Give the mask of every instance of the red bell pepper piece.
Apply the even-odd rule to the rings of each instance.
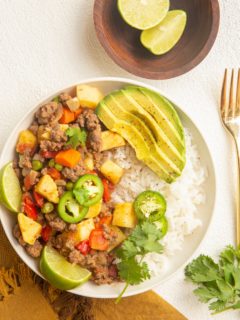
[[[75,246],[76,249],[80,251],[83,255],[87,255],[90,251],[91,249],[89,244],[89,240],[84,240],[82,241]]]
[[[34,198],[37,206],[41,208],[42,208],[44,204],[44,200],[43,196],[38,193],[34,190],[33,193]]]
[[[103,251],[108,249],[109,245],[110,242],[104,237],[104,233],[103,230],[99,230],[95,229],[91,232],[89,239],[89,244],[92,249]]]
[[[52,228],[48,225],[47,225],[43,228],[42,229],[41,236],[44,241],[47,242],[49,239],[52,233]]]
[[[61,178],[61,174],[57,169],[53,168],[49,168],[48,167],[47,172],[54,180],[60,180]]]
[[[40,153],[42,157],[49,159],[51,158],[55,158],[55,156],[56,156],[58,152],[50,151],[41,151]]]
[[[95,228],[97,229],[101,229],[103,224],[110,225],[112,221],[113,216],[111,215],[107,216],[105,216],[100,219],[98,223],[95,224]]]
[[[23,210],[26,215],[30,218],[34,220],[37,220],[38,214],[36,207],[33,201],[29,195],[28,194],[24,194],[23,197]]]

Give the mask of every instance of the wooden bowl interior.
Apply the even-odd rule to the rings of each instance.
[[[116,0],[97,0],[95,3],[95,22],[97,28],[98,37],[111,57],[119,64],[123,66],[129,66],[128,71],[142,69],[146,72],[158,73],[159,71],[163,73],[175,70],[182,66],[189,64],[204,47],[208,39],[212,29],[213,19],[212,1],[202,0],[171,0],[171,9],[182,9],[186,11],[188,19],[186,28],[182,37],[174,48],[164,55],[160,56],[155,56],[142,46],[139,39],[140,35],[140,31],[128,26],[124,21],[118,12]]]

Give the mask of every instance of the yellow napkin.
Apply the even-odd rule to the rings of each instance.
[[[186,320],[186,318],[173,307],[152,291],[132,297],[125,298],[116,306],[113,299],[91,299],[78,296],[54,288],[37,276],[33,274],[29,268],[21,262],[8,241],[0,224],[0,320],[54,320],[58,319],[65,320],[108,320],[114,318],[114,320]]]

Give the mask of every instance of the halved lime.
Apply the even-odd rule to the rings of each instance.
[[[81,266],[75,265],[70,263],[53,248],[49,246],[45,246],[42,253],[40,261],[40,270],[46,279],[55,287],[62,290],[69,290],[74,288],[85,282],[90,278],[91,274],[89,270],[79,267]]]
[[[22,193],[19,181],[17,176],[12,166],[12,162],[9,162],[1,169],[0,174],[0,203],[1,203],[11,211],[15,212],[19,212],[20,210],[21,203]]]
[[[173,10],[168,12],[166,16],[162,22],[156,26],[150,29],[142,31],[140,39],[142,44],[154,54],[159,55],[163,54],[167,52],[174,47],[181,37],[185,29],[187,20],[187,16],[185,11],[179,10]]]
[[[118,8],[121,15],[126,22],[131,26],[138,29],[143,30],[153,27],[162,21],[166,15],[169,9],[169,0],[118,0]]]

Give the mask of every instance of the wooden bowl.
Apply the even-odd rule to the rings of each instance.
[[[182,37],[175,47],[165,54],[161,56],[155,56],[142,46],[139,39],[141,31],[133,28],[126,24],[120,15],[117,8],[117,0],[95,0],[94,9],[94,22],[97,35],[100,42],[110,57],[121,67],[129,72],[141,77],[152,79],[167,79],[175,77],[185,73],[197,66],[207,55],[212,47],[216,38],[219,26],[220,15],[218,0],[171,0],[171,9],[182,9],[186,11],[188,19],[186,28]]]

